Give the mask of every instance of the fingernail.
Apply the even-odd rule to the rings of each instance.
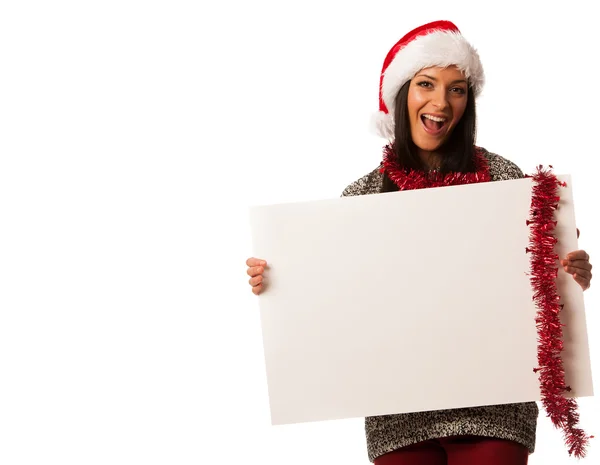
[[[260,264],[261,266],[265,266],[266,264],[266,262],[265,261],[261,261]]]

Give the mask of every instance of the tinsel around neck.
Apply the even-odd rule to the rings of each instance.
[[[470,172],[462,173],[458,172],[442,173],[438,171],[428,171],[413,169],[408,169],[401,166],[397,155],[391,145],[386,145],[383,150],[383,159],[381,164],[380,171],[388,176],[401,191],[406,190],[438,187],[467,184],[483,182],[487,182],[491,180],[488,161],[483,154],[484,150],[478,147],[474,147],[473,155],[476,168],[475,172]]]

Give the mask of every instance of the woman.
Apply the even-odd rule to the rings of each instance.
[[[420,27],[408,33],[390,50],[384,62],[380,84],[379,112],[375,120],[377,133],[391,141],[384,149],[381,166],[344,188],[342,196],[363,195],[393,191],[522,178],[524,174],[514,163],[475,145],[476,113],[475,100],[484,84],[484,75],[478,54],[450,21],[437,21]],[[513,465],[526,464],[530,453],[535,450],[535,435],[539,411],[536,402],[370,417],[364,419],[369,459],[376,465],[424,464],[460,464]],[[592,265],[586,252],[581,250],[569,254],[560,262],[585,291],[590,285]],[[263,273],[267,263],[263,259],[249,258],[247,263],[252,291],[257,295],[263,291]]]

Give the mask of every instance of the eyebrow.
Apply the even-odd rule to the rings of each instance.
[[[420,74],[416,76],[423,76],[430,79],[434,81],[435,81],[439,80],[432,76],[424,74]],[[466,84],[468,82],[464,79],[460,79],[452,82],[451,84],[464,83]]]

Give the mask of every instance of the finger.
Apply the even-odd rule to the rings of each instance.
[[[571,267],[570,266],[565,268],[566,272],[572,275],[576,275],[588,280],[592,280],[592,275],[590,271],[583,269]]]
[[[262,292],[263,286],[264,285],[260,284],[257,286],[252,287],[252,291],[255,295],[259,295]]]
[[[260,276],[253,277],[249,279],[249,284],[254,287],[257,286],[263,282],[263,277],[262,275],[258,275]]]
[[[568,253],[565,258],[565,259],[570,260],[589,260],[589,256],[585,250],[578,250]]]
[[[250,277],[254,277],[260,275],[264,272],[264,268],[261,266],[256,266],[248,268],[247,273]]]
[[[252,257],[246,261],[246,265],[249,267],[263,266],[263,267],[267,265],[266,261],[263,260],[258,258]]]
[[[575,274],[574,277],[575,281],[581,286],[584,291],[588,289],[590,286],[590,280],[583,278],[585,277],[580,276],[577,274]]]
[[[575,260],[568,263],[567,262],[567,266],[572,266],[572,267],[590,271],[592,270],[592,265],[589,261],[583,260]]]

